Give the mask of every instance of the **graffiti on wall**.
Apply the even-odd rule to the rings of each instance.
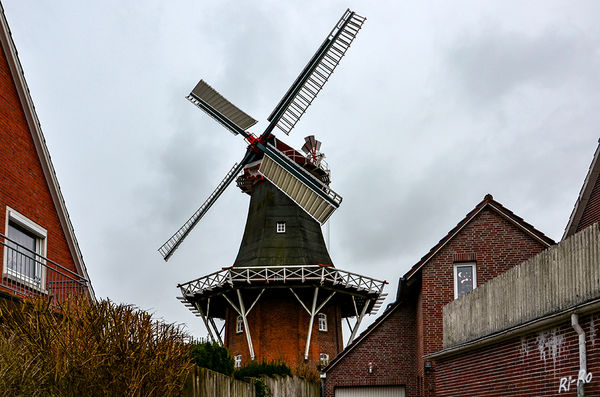
[[[574,387],[581,382],[581,383],[586,384],[591,383],[593,376],[591,372],[587,372],[584,370],[580,370],[577,377],[572,376],[565,377],[561,377],[559,385],[558,393],[570,391],[572,384]]]
[[[540,358],[546,364],[548,360],[552,360],[553,367],[556,369],[557,362],[565,351],[565,337],[555,328],[550,331],[539,332],[536,339],[537,348],[539,352]]]

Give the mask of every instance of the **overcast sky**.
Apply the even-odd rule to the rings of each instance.
[[[250,130],[260,135],[268,115],[347,7],[368,19],[329,82],[290,135],[279,137],[299,149],[306,135],[316,134],[332,171],[332,188],[345,199],[329,221],[330,249],[335,267],[389,281],[387,304],[393,300],[398,279],[488,194],[552,238],[560,240],[598,142],[600,119],[600,1],[405,1],[401,2],[319,1],[286,2],[278,1],[111,1],[3,0],[4,8],[84,258],[97,296],[137,305],[170,322],[185,323],[194,336],[206,336],[202,323],[174,298],[179,294],[176,285],[231,265],[239,248],[250,198],[232,184],[167,264],[156,250],[201,204],[245,151],[246,142],[232,135],[184,98],[199,80],[203,79],[260,122]]]

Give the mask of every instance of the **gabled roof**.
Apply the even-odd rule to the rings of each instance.
[[[88,290],[91,298],[96,299],[79,247],[66,207],[49,153],[28,87],[25,78],[24,74],[3,8],[0,3],[0,43],[5,53],[10,70],[27,122],[44,174],[57,214],[78,273],[88,281]]]
[[[418,262],[401,278],[399,283],[396,301],[390,304],[382,315],[378,318],[324,368],[323,372],[327,372],[335,366],[351,351],[357,346],[395,311],[399,307],[405,303],[404,295],[408,295],[406,281],[413,276],[439,251],[448,243],[468,224],[480,213],[485,209],[491,209],[544,245],[549,246],[556,244],[552,239],[548,237],[498,202],[494,200],[492,194],[487,194],[481,202],[471,211],[451,230]]]
[[[406,288],[406,280],[413,276],[438,252],[448,243],[468,224],[480,213],[485,209],[491,209],[544,245],[549,246],[556,244],[552,239],[548,237],[498,202],[494,200],[492,194],[487,194],[481,202],[471,211],[451,230],[418,262],[400,279],[396,301],[389,305],[386,311],[378,318],[324,368],[322,372],[327,372],[340,362],[345,356],[357,346],[395,311],[400,306],[404,303],[403,293],[402,289]]]
[[[451,230],[425,255],[403,276],[408,279],[415,275],[419,270],[447,244],[468,224],[481,212],[485,209],[490,209],[494,211],[522,230],[527,234],[544,245],[549,246],[556,244],[552,239],[546,236],[542,232],[538,230],[498,202],[494,200],[492,194],[487,194],[481,202],[471,211]]]
[[[563,240],[576,232],[593,191],[594,187],[597,183],[600,172],[600,163],[599,159],[600,155],[600,139],[598,140],[599,144],[595,152],[593,159],[574,207],[564,232],[562,239]]]

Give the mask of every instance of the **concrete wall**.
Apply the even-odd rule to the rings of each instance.
[[[444,348],[468,341],[573,307],[600,297],[600,233],[597,224],[576,234],[557,245],[552,247],[479,287],[463,298],[451,302],[443,308],[443,344]]]

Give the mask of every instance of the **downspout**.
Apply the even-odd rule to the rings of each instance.
[[[577,386],[577,397],[585,397],[584,388],[585,382],[581,380],[581,374],[584,374],[584,378],[587,371],[586,346],[585,341],[585,333],[581,327],[578,321],[578,314],[572,312],[571,319],[571,323],[573,328],[578,335],[579,355],[579,360],[580,364]]]

